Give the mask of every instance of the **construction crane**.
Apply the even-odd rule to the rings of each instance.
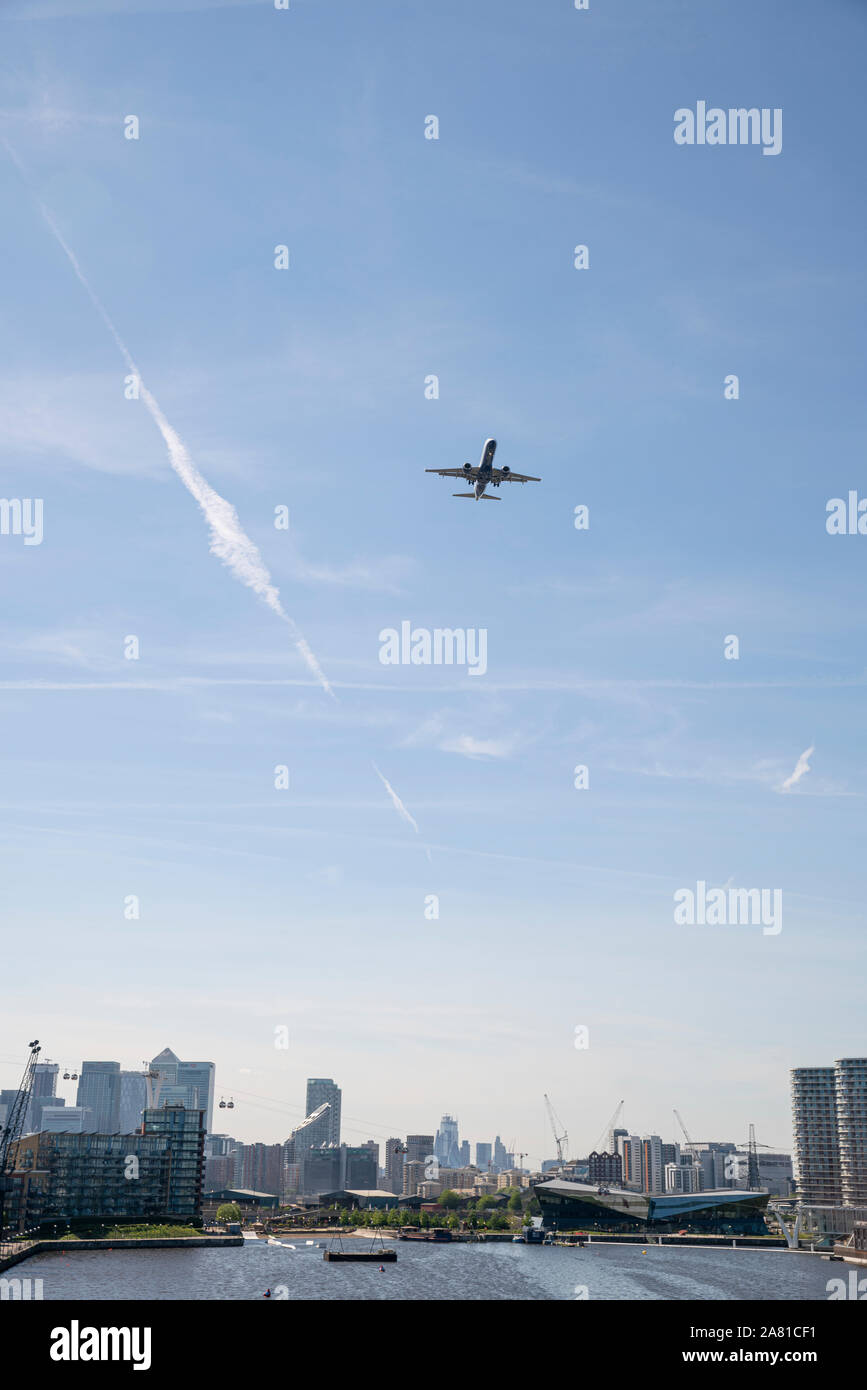
[[[615,1110],[608,1122],[595,1146],[596,1152],[605,1152],[604,1146],[607,1141],[608,1134],[615,1129],[623,1108],[625,1101],[621,1100]]]
[[[673,1112],[684,1137],[694,1166],[699,1167],[700,1163],[696,1146],[689,1134],[682,1118],[676,1107]]]
[[[544,1099],[548,1116],[554,1136],[557,1153],[558,1163],[562,1167],[567,1160],[566,1155],[568,1151],[568,1135],[565,1130],[558,1137],[558,1128],[562,1129],[562,1123],[558,1119],[546,1093]]]
[[[32,1092],[34,1073],[41,1048],[38,1040],[33,1040],[28,1044],[30,1052],[19,1088],[6,1117],[6,1123],[0,1130],[0,1238],[2,1238],[5,1222],[5,1199],[7,1187],[7,1173],[13,1154],[15,1144],[21,1135]]]

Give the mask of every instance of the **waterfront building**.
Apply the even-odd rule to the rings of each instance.
[[[341,1090],[331,1078],[308,1078],[306,1085],[306,1115],[310,1115],[324,1104],[329,1106],[329,1130],[325,1142],[338,1146],[341,1141],[341,1107],[342,1095]]]
[[[213,1126],[213,1117],[215,1082],[215,1064],[211,1062],[194,1061],[186,1062],[180,1060],[169,1048],[165,1048],[150,1064],[150,1069],[157,1074],[159,1080],[155,1087],[155,1100],[158,1105],[182,1106],[193,1111],[200,1110],[205,1113],[205,1130],[209,1132]]]
[[[534,1190],[540,1204],[544,1228],[564,1231],[580,1229],[642,1234],[687,1231],[691,1233],[734,1235],[767,1235],[764,1215],[768,1200],[767,1193],[724,1191],[689,1194],[669,1193],[665,1194],[641,1193],[615,1188],[600,1191],[591,1185],[553,1179],[536,1185]]]
[[[304,1194],[314,1195],[339,1190],[378,1190],[376,1184],[376,1161],[370,1149],[365,1146],[327,1145],[307,1151],[302,1169]]]
[[[802,1204],[837,1205],[842,1204],[842,1194],[835,1072],[834,1066],[792,1069],[791,1078],[794,1133],[799,1195]]]
[[[119,1124],[120,1133],[132,1133],[140,1131],[143,1113],[147,1105],[147,1084],[144,1072],[121,1070],[120,1075]]]
[[[835,1062],[835,1088],[841,1193],[843,1204],[847,1206],[867,1205],[867,1058],[845,1058]]]
[[[42,1132],[25,1137],[13,1147],[13,1167],[10,1184],[16,1228],[121,1221],[169,1220],[186,1223],[199,1220],[201,1211],[203,1154],[202,1112],[177,1107],[144,1111],[142,1134],[104,1135],[92,1132]],[[130,1159],[135,1160],[135,1180],[130,1179]]]
[[[119,1115],[120,1103],[120,1063],[112,1061],[83,1061],[77,1086],[76,1106],[91,1110],[90,1123],[94,1132],[105,1134],[112,1134],[120,1131]]]

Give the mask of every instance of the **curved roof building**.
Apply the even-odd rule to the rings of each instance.
[[[591,1230],[641,1234],[646,1232],[673,1233],[685,1230],[691,1233],[728,1235],[763,1235],[768,1234],[764,1216],[770,1193],[726,1188],[695,1193],[642,1193],[620,1188],[609,1188],[569,1181],[554,1180],[536,1184],[534,1190],[540,1204],[544,1228],[564,1230]]]

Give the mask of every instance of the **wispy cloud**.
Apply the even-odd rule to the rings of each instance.
[[[814,746],[809,746],[799,757],[794,770],[791,774],[782,784],[780,790],[786,792],[796,785],[806,773],[810,771],[809,759],[814,752]]]

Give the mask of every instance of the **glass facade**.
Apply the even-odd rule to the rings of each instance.
[[[629,1192],[622,1189],[602,1190],[582,1185],[556,1181],[537,1185],[535,1189],[546,1229],[577,1230],[637,1234],[682,1232],[711,1235],[768,1235],[764,1215],[768,1199],[768,1193],[726,1191],[713,1193],[654,1195]]]

